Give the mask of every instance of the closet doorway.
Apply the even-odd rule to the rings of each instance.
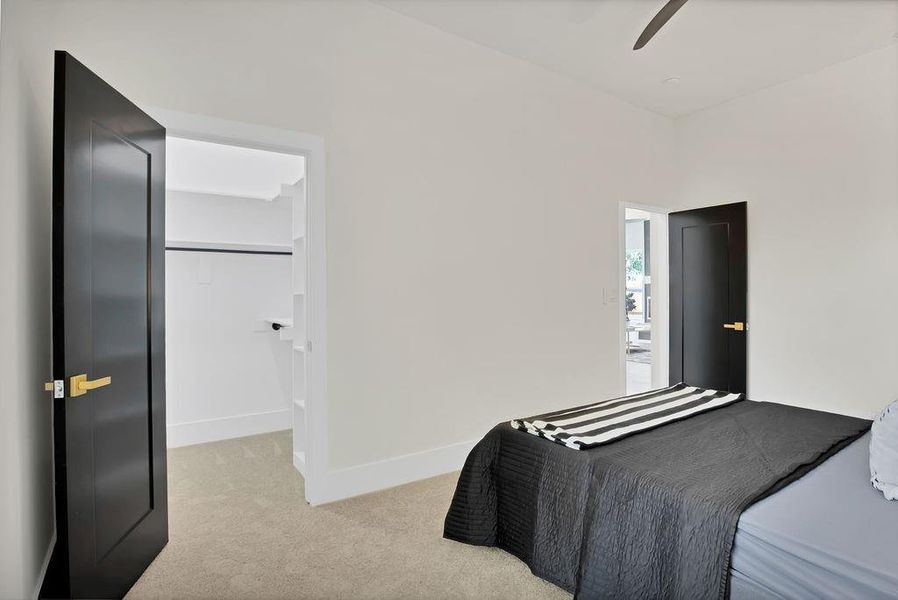
[[[305,479],[305,500],[314,502],[316,488],[311,461],[326,429],[313,425],[314,409],[323,412],[324,355],[317,352],[325,347],[323,304],[324,272],[323,214],[315,215],[312,198],[314,161],[322,145],[313,136],[167,111],[153,111],[166,128],[166,351],[167,439],[169,448],[258,435],[270,436],[270,442],[292,455],[292,463]]]

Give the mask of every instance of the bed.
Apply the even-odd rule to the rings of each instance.
[[[500,547],[526,562],[533,573],[582,598],[753,598],[898,597],[896,553],[883,551],[898,538],[898,505],[888,502],[864,481],[870,471],[862,464],[869,421],[794,407],[746,400],[685,418],[596,447],[577,451],[502,423],[489,432],[468,456],[445,522],[444,537],[464,543]],[[863,524],[862,513],[890,525]],[[875,533],[879,544],[863,541]]]
[[[736,600],[852,598],[875,599],[898,598],[898,502],[890,502],[869,484],[869,432],[797,481],[747,509],[740,519],[731,561],[731,597]]]

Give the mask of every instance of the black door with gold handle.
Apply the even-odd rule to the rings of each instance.
[[[746,349],[747,331],[745,323],[747,312],[747,206],[744,202],[673,213],[669,214],[670,301],[670,381],[674,383],[682,381],[691,385],[735,392],[745,392],[747,375]]]
[[[118,598],[124,595],[167,542],[167,504],[164,374],[164,193],[165,129],[66,52],[57,52],[54,106],[53,179],[53,372],[55,388],[68,387],[64,397],[54,392],[54,417],[57,541],[41,594],[44,598]]]

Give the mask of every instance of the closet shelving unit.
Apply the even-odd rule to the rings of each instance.
[[[292,288],[293,314],[292,349],[293,429],[293,461],[295,468],[305,475],[307,439],[306,432],[306,402],[308,371],[307,351],[309,342],[307,334],[308,328],[306,295],[308,276],[308,255],[306,246],[307,234],[307,208],[305,179],[302,179],[292,186],[293,209],[292,236]]]

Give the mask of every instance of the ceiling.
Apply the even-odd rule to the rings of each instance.
[[[376,0],[382,5],[407,16],[491,48],[528,61],[610,93],[636,105],[672,117],[681,116],[881,48],[898,43],[898,0],[690,0],[640,52],[631,50],[636,38],[666,0]],[[669,77],[679,77],[679,83],[661,83]]]
[[[166,189],[173,191],[192,192],[246,198],[272,200],[280,194],[282,184],[294,184],[304,176],[304,158],[300,156],[169,136],[166,141]]]

